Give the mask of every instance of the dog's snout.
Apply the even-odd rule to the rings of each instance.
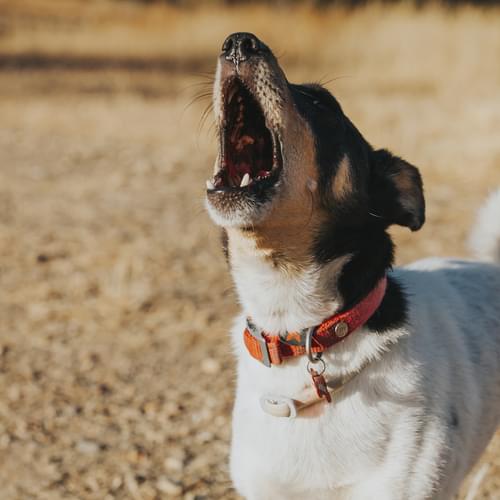
[[[250,33],[243,33],[234,33],[227,37],[222,47],[222,53],[225,58],[235,64],[238,64],[245,61],[253,56],[264,52],[267,48],[256,36]]]

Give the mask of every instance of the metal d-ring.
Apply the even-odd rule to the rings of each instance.
[[[307,372],[312,375],[319,376],[317,375],[321,375],[325,372],[326,366],[326,365],[323,359],[319,357],[317,358],[316,358],[314,362],[308,361],[306,368]],[[319,371],[313,369],[311,365],[314,363],[319,363],[317,362],[321,363],[321,367]]]
[[[320,361],[322,361],[321,358],[321,353],[316,355],[312,352],[312,339],[315,329],[314,327],[308,329],[305,336],[305,351],[309,361],[309,363],[316,363]]]

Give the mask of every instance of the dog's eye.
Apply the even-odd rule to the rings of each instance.
[[[327,105],[326,107],[323,101],[317,99],[313,99],[312,104],[313,102],[313,106],[319,110],[323,111],[327,110]]]

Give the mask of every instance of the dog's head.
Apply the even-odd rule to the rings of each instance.
[[[318,242],[332,227],[345,229],[349,234],[374,228],[384,230],[393,223],[417,230],[424,224],[425,211],[421,177],[415,167],[385,150],[374,150],[345,115],[336,99],[324,88],[316,84],[290,84],[270,49],[251,33],[235,33],[225,40],[218,63],[213,95],[219,146],[213,179],[207,182],[207,207],[214,221],[224,227],[236,227],[249,231],[264,227],[286,232],[287,227],[297,229],[301,223],[313,228],[310,246],[321,247]]]

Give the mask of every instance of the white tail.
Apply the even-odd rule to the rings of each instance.
[[[471,234],[470,243],[473,250],[477,258],[481,260],[493,262],[500,264],[500,189],[499,189],[491,195],[479,211],[475,226]]]

